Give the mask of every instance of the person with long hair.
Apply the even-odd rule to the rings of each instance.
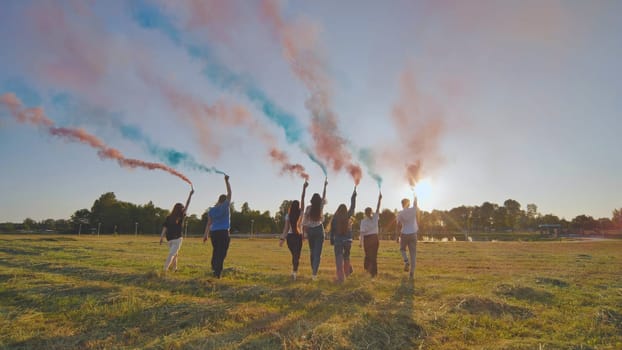
[[[308,187],[308,183],[306,180],[303,185],[302,195],[300,202],[293,200],[290,205],[288,213],[285,217],[285,222],[283,232],[280,238],[279,246],[283,246],[285,240],[292,256],[292,279],[296,280],[302,246],[303,240],[302,234],[300,228],[300,223],[302,208],[304,203],[306,188]]]
[[[182,242],[182,233],[184,220],[186,216],[187,210],[191,200],[194,190],[191,189],[186,202],[185,206],[180,203],[176,203],[173,208],[171,214],[167,216],[162,226],[162,230],[160,240],[160,244],[162,244],[165,236],[169,247],[169,254],[164,264],[163,272],[167,272],[171,266],[176,273],[178,266],[178,255]]]
[[[310,259],[312,271],[312,280],[316,281],[320,262],[325,233],[323,223],[324,219],[323,212],[323,208],[325,203],[327,182],[325,179],[322,196],[315,192],[311,198],[310,205],[306,207],[303,219],[303,240],[305,236],[307,237],[310,251]]]
[[[340,204],[334,214],[331,222],[330,235],[330,241],[334,246],[336,270],[336,283],[342,283],[353,271],[350,261],[350,253],[352,241],[352,223],[351,219],[354,214],[357,193],[355,188],[351,197],[350,209],[347,209],[345,204]]]
[[[417,218],[418,212],[417,199],[416,195],[413,195],[413,207],[410,206],[411,202],[406,198],[402,199],[401,203],[403,208],[398,214],[396,218],[400,234],[398,240],[400,244],[400,250],[404,263],[404,271],[409,271],[410,278],[413,279],[415,270],[416,260],[415,262],[416,254],[417,235],[418,229]],[[406,253],[406,248],[408,248],[409,256]]]
[[[381,203],[382,195],[383,194],[379,193],[376,210],[374,214],[371,207],[367,207],[365,210],[365,218],[360,223],[360,234],[359,238],[360,242],[360,246],[364,248],[364,269],[374,277],[377,275],[377,255],[379,247],[379,239],[378,235],[379,231],[379,211]]]
[[[228,250],[230,242],[230,208],[232,193],[228,175],[224,176],[227,192],[227,194],[220,195],[217,202],[208,212],[208,219],[203,238],[204,243],[210,238],[213,249],[212,252],[211,265],[214,277],[221,278],[224,263]]]

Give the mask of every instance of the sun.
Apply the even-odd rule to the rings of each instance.
[[[427,201],[432,196],[434,187],[433,182],[430,178],[423,178],[417,182],[414,188],[407,186],[403,192],[405,194],[403,198],[412,198],[413,190],[419,201]]]

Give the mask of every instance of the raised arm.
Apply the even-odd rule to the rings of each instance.
[[[376,214],[379,214],[379,212],[381,204],[382,195],[380,192],[379,194],[377,203]]]
[[[354,215],[354,211],[355,209],[357,192],[356,191],[356,185],[353,192],[353,194],[352,192],[350,207],[348,211],[348,216],[350,216],[350,217]]]
[[[227,175],[225,175],[225,180],[227,191],[227,202],[231,203],[232,194],[231,187],[229,181],[229,176]]]
[[[183,213],[184,211],[184,215],[186,214],[191,200],[191,198],[194,192],[194,189],[192,188],[189,194],[185,205],[184,208]]]
[[[309,184],[306,180],[303,185],[302,195],[301,196],[300,206],[299,207],[301,212],[301,214],[304,209],[305,199],[306,190]]]
[[[328,184],[327,178],[326,177],[324,184],[322,196],[322,201],[323,205],[325,203],[326,193],[327,184]]]

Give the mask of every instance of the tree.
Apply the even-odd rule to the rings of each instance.
[[[536,220],[539,215],[537,211],[537,206],[534,204],[527,204],[526,209],[527,207],[526,214],[526,226],[533,229],[537,225]]]
[[[506,210],[506,223],[507,227],[513,230],[516,228],[517,223],[519,219],[519,215],[521,211],[521,206],[519,202],[512,199],[508,199],[504,202],[504,206]]]
[[[496,205],[489,202],[485,202],[481,205],[480,210],[480,215],[482,227],[484,231],[492,229],[493,215],[495,211]]]
[[[583,231],[588,230],[593,230],[598,227],[598,223],[597,222],[593,217],[585,215],[579,215],[574,218],[571,222],[571,227],[580,230],[583,234]]]
[[[277,227],[283,228],[285,223],[285,216],[288,212],[291,201],[287,200],[283,200],[280,205],[279,208],[275,214],[274,220]],[[301,215],[303,214],[302,212]]]
[[[617,228],[622,228],[622,208],[618,208],[620,209],[614,209],[612,213],[612,221]]]
[[[494,212],[493,215],[493,221],[492,225],[496,231],[504,230],[508,227],[507,222],[507,209],[504,207],[497,207]]]
[[[75,232],[80,233],[80,229],[86,230],[88,228],[88,224],[90,219],[91,212],[87,209],[80,209],[75,212],[71,217],[71,221],[75,229]],[[84,232],[86,231],[81,231]]]
[[[396,216],[394,212],[388,209],[383,209],[379,215],[379,230],[381,234],[384,233],[384,234],[391,233],[395,232],[395,224]]]
[[[26,232],[31,231],[35,229],[36,224],[35,220],[34,220],[30,218],[26,218],[23,222],[23,230],[28,231]]]

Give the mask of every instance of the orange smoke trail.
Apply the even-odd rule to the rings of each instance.
[[[318,27],[303,22],[291,23],[285,21],[281,15],[279,0],[263,0],[262,5],[263,17],[272,28],[274,33],[280,41],[283,50],[283,54],[294,74],[299,78],[311,93],[305,104],[306,108],[311,112],[312,116],[310,131],[313,138],[316,153],[330,165],[333,170],[340,171],[345,167],[351,175],[356,183],[360,182],[362,175],[361,167],[354,163],[351,155],[346,147],[346,140],[341,137],[338,130],[337,116],[333,109],[331,98],[332,94],[332,82],[325,69],[317,42],[318,32]]]
[[[406,166],[406,178],[411,186],[415,185],[421,178],[425,169],[441,161],[439,146],[440,137],[445,128],[444,117],[440,106],[434,104],[430,98],[421,94],[416,85],[414,71],[407,68],[400,76],[400,97],[393,107],[392,116],[399,136],[404,144],[400,149],[399,156]],[[399,153],[394,150],[393,154]]]
[[[8,93],[0,96],[0,104],[4,105],[11,114],[21,123],[29,123],[38,126],[44,127],[49,134],[60,137],[66,140],[82,143],[98,150],[97,155],[103,159],[112,159],[117,161],[120,166],[134,168],[145,168],[151,170],[157,169],[165,171],[180,178],[192,186],[192,182],[188,178],[179,172],[161,163],[146,162],[141,160],[128,158],[124,157],[122,153],[116,149],[108,147],[106,144],[95,136],[80,128],[74,128],[54,127],[54,122],[46,116],[42,108],[24,108],[22,102],[12,93]]]
[[[289,162],[289,158],[285,153],[274,148],[270,149],[270,155],[273,160],[281,165],[281,172],[288,172],[294,174],[296,174],[306,180],[309,180],[309,176],[306,172],[304,167],[299,164],[293,164]]]

